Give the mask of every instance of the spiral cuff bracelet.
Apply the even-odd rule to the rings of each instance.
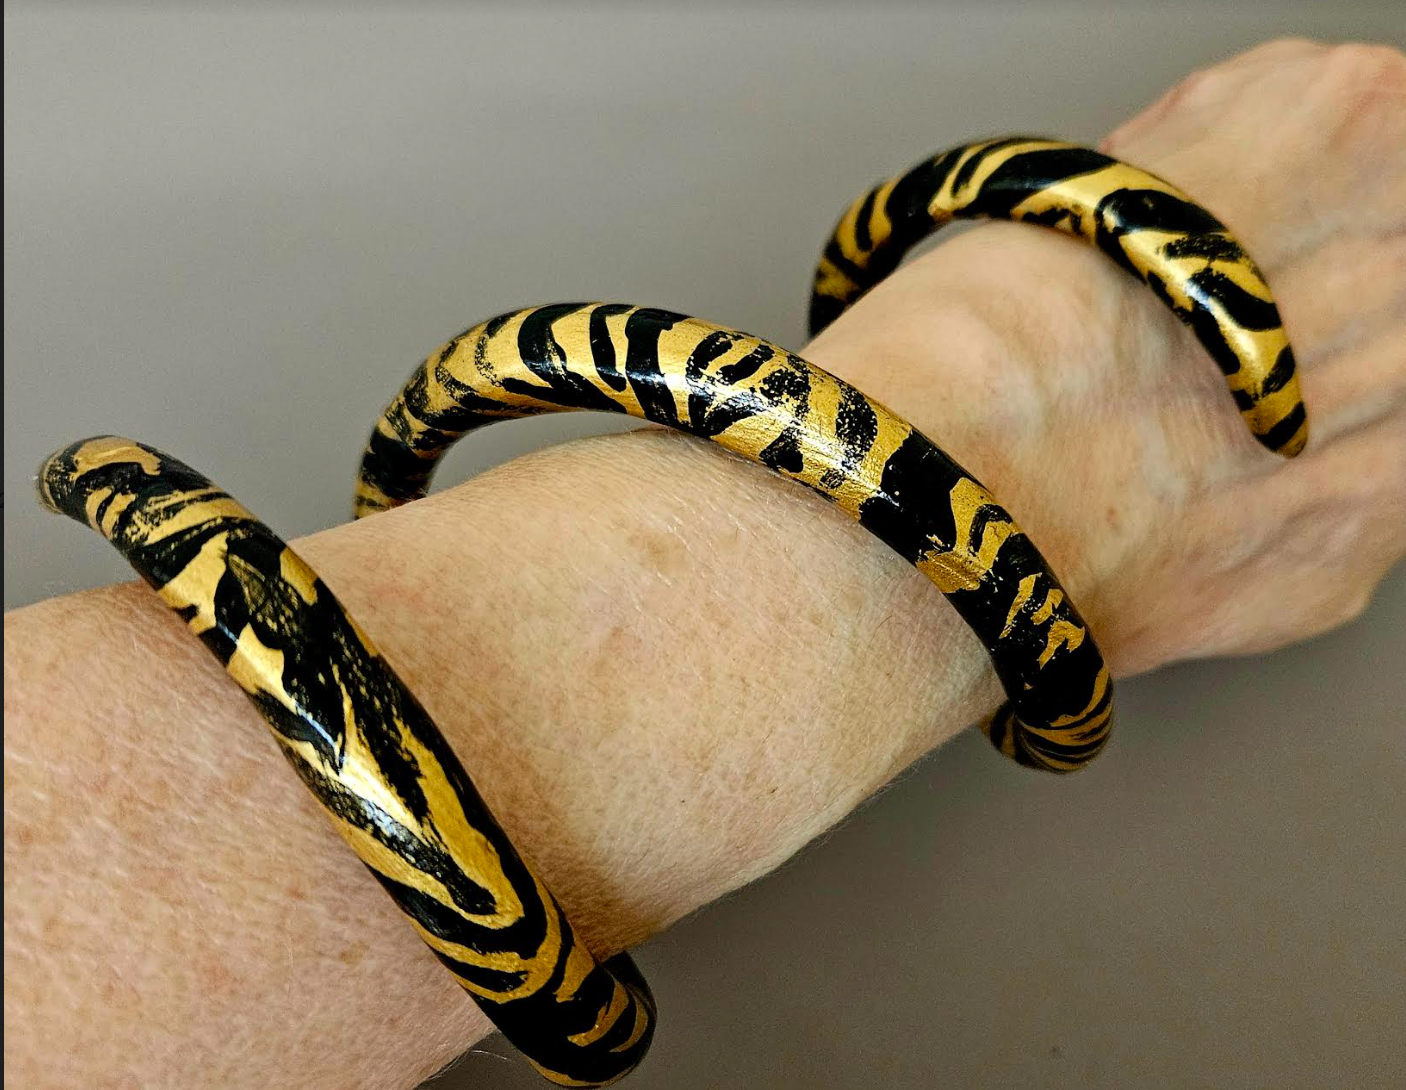
[[[104,534],[217,657],[261,712],[286,756],[342,835],[440,960],[511,1042],[550,1080],[565,1086],[602,1086],[628,1073],[644,1057],[654,1030],[654,999],[627,954],[599,963],[578,939],[560,905],[515,850],[427,713],[313,571],[267,527],[202,475],[166,454],[131,440],[101,436],[74,443],[47,459],[38,477],[42,502]],[[570,409],[625,413],[708,439],[816,491],[853,517],[935,583],[986,646],[1009,700],[982,726],[998,749],[1021,764],[1061,773],[1081,768],[1104,748],[1111,726],[1112,681],[1087,626],[1032,543],[986,489],[922,433],[848,384],[768,341],[671,311],[613,303],[549,305],[502,314],[456,336],[422,363],[379,419],[363,457],[355,495],[358,518],[422,497],[440,457],[461,436],[496,420]],[[1294,361],[1270,292],[1254,263],[1217,220],[1168,183],[1098,152],[1050,140],[1014,137],[955,147],[868,191],[840,219],[817,270],[810,310],[812,332],[823,328],[894,268],[911,247],[953,217],[995,217],[1041,224],[1087,240],[1143,281],[1193,330],[1216,363],[1253,435],[1270,450],[1292,457],[1308,438]]]

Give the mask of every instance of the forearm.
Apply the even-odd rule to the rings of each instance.
[[[598,954],[635,942],[783,860],[914,758],[995,706],[1001,696],[982,651],[932,585],[814,495],[701,443],[653,432],[573,444],[521,460],[441,496],[297,543],[434,715],[514,841],[534,861]],[[1406,304],[1400,236],[1406,61],[1392,51],[1283,42],[1253,51],[1186,85],[1118,135],[1114,151],[1191,188],[1263,259],[1300,360],[1315,439],[1294,463],[1282,463],[1247,437],[1206,354],[1134,280],[1073,242],[1026,226],[981,228],[898,270],[804,353],[911,419],[984,480],[1039,545],[1087,617],[1114,672],[1125,675],[1185,656],[1262,651],[1351,619],[1406,543],[1406,361],[1399,349]],[[6,616],[6,1067],[16,1084],[407,1086],[482,1035],[487,1026],[325,824],[234,685],[145,588],[127,585],[46,603]]]
[[[513,839],[534,862],[598,953],[639,941],[700,905],[772,868],[927,749],[994,707],[1000,696],[982,651],[932,586],[866,534],[806,491],[698,442],[653,432],[576,443],[526,458],[428,501],[296,543],[427,705]],[[139,1086],[199,1080],[208,1084],[409,1085],[436,1069],[489,1028],[327,826],[236,687],[146,587],[126,585],[59,599],[10,614],[6,622],[7,1069],[25,1085],[70,1085],[119,1072]],[[54,1053],[56,1030],[72,1042]]]

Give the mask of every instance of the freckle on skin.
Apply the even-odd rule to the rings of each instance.
[[[254,788],[264,770],[262,766],[251,761],[237,764],[231,761],[230,792],[237,797],[246,797]]]
[[[627,540],[638,552],[645,570],[657,574],[670,581],[689,576],[692,567],[686,542],[675,534],[643,528],[630,534]]]
[[[338,959],[341,963],[351,966],[358,964],[366,957],[369,947],[366,942],[358,940],[349,945],[339,952]]]
[[[49,915],[44,919],[39,932],[41,937],[46,944],[56,944],[62,942],[68,927],[67,919],[59,915]]]
[[[235,977],[220,959],[211,959],[206,964],[205,981],[210,990],[217,990],[226,989],[235,982]]]
[[[127,981],[118,976],[114,975],[103,981],[101,988],[102,995],[109,1002],[115,1004],[131,1004],[140,1000],[140,996],[136,989]]]

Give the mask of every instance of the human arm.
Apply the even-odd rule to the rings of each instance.
[[[419,505],[297,543],[423,698],[502,819],[600,952],[633,942],[782,860],[911,760],[987,711],[999,697],[979,648],[923,580],[815,497],[690,441],[649,434],[592,441],[535,455]],[[1322,203],[1323,237],[1285,247],[1301,264],[1271,258],[1286,222],[1254,223],[1208,180],[1175,173],[1144,145],[1113,150],[1170,175],[1222,214],[1266,265],[1301,355],[1317,439],[1299,462],[1283,465],[1242,436],[1210,366],[1182,330],[1097,255],[1035,228],[987,227],[960,238],[900,273],[805,353],[908,415],[980,475],[1040,543],[1093,623],[1117,672],[1126,674],[1186,655],[1251,650],[1303,636],[1350,613],[1401,545],[1401,359],[1388,337],[1402,323],[1400,262],[1401,142],[1383,138],[1379,114],[1374,173],[1385,192],[1354,196],[1357,222],[1379,233],[1355,239]],[[484,1030],[474,1011],[323,825],[229,682],[143,589],[127,586],[51,602],[7,617],[7,961],[8,1060],[27,1085],[201,1080],[204,1084],[403,1085],[430,1071]],[[1346,284],[1340,299],[1323,298],[1339,268],[1312,259],[1346,240],[1374,250],[1383,296]],[[1213,613],[1228,587],[1279,595],[1322,587],[1297,616],[1250,601],[1219,622]],[[1250,540],[1243,567],[1219,570],[1195,545]],[[43,1025],[75,1034],[71,1057],[43,1049]],[[989,392],[1017,383],[1032,389],[995,416]],[[1150,434],[1179,459],[1127,458]],[[1132,365],[1136,377],[1110,389],[1098,369]],[[1324,167],[1308,158],[1286,173],[1300,184]],[[1262,110],[1302,93],[1262,87]],[[1344,85],[1363,57],[1331,60]],[[1274,60],[1270,75],[1327,62]],[[1367,457],[1378,471],[1336,488]],[[1049,489],[1049,465],[1059,460],[1065,484]]]

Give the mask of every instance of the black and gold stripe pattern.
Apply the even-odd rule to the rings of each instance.
[[[624,1076],[641,1060],[654,1032],[654,1000],[627,955],[599,964],[581,944],[557,902],[508,841],[437,728],[315,573],[263,524],[199,473],[154,449],[109,435],[75,443],[47,459],[39,474],[42,501],[106,536],[222,662],[267,721],[279,746],[342,834],[439,959],[542,1075],[563,1086],[601,1086]],[[1111,729],[1112,681],[1088,628],[1032,543],[986,489],[924,435],[855,388],[773,343],[671,311],[616,303],[568,303],[512,311],[470,328],[431,354],[381,415],[363,456],[355,498],[359,518],[424,496],[438,460],[458,438],[497,420],[562,410],[617,411],[708,439],[826,497],[915,566],[943,592],[987,648],[1009,700],[983,727],[999,750],[1022,764],[1061,773],[1082,767],[1102,750]],[[1194,330],[1219,365],[1251,430],[1268,448],[1293,456],[1308,438],[1293,358],[1269,290],[1252,261],[1217,220],[1167,183],[1097,152],[1050,140],[1010,138],[966,145],[933,158],[867,192],[840,220],[816,274],[810,323],[818,331],[892,270],[912,246],[953,216],[997,216],[1043,224],[1085,238],[1144,281]]]
[[[1080,767],[1100,752],[1110,728],[1112,682],[1087,627],[1034,546],[986,489],[910,424],[848,384],[786,350],[753,336],[670,311],[613,303],[547,305],[500,315],[457,336],[429,356],[386,409],[371,436],[360,470],[354,511],[361,517],[422,497],[438,459],[461,436],[496,420],[576,408],[621,412],[705,438],[805,485],[833,502],[923,572],[949,599],[987,647],[1011,702],[985,725],[996,747],[1023,764],[1063,773]]]
[[[815,273],[810,309],[811,332],[818,332],[893,270],[912,247],[953,218],[985,217],[1010,219],[1052,227],[1088,241],[1149,286],[1182,321],[1188,323],[1223,373],[1232,397],[1257,441],[1283,456],[1297,455],[1308,439],[1308,423],[1297,380],[1294,357],[1273,298],[1259,269],[1222,223],[1177,188],[1151,174],[1094,150],[1048,139],[1016,136],[962,145],[920,162],[907,172],[883,182],[856,200],[839,220]]]
[[[283,752],[353,850],[400,907],[424,941],[509,1040],[549,1079],[563,1086],[600,1086],[626,1075],[647,1051],[654,1028],[654,999],[627,954],[600,965],[579,941],[560,906],[513,848],[437,727],[315,573],[267,527],[202,475],[158,450],[109,435],[74,443],[45,461],[38,484],[44,505],[89,525],[111,541],[223,664],[266,720]]]

